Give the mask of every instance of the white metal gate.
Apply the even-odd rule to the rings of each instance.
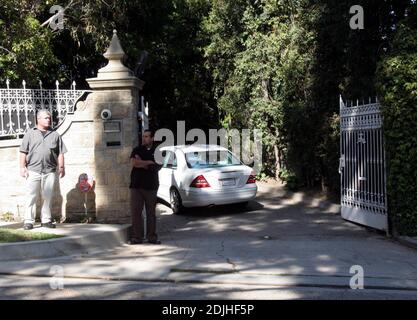
[[[344,219],[388,232],[388,220],[386,186],[386,172],[384,142],[382,130],[382,117],[380,111],[380,106],[378,102],[359,105],[357,102],[355,106],[346,102],[346,105],[340,97],[340,151],[341,155],[340,159],[339,170],[341,177],[341,214]]]
[[[50,111],[52,116],[51,128],[56,128],[62,124],[67,114],[73,114],[75,110],[76,104],[85,93],[92,92],[89,90],[75,90],[75,82],[73,82],[70,90],[63,90],[59,88],[59,82],[56,80],[56,89],[43,89],[40,81],[40,89],[30,89],[26,88],[26,81],[22,82],[23,88],[19,89],[11,89],[9,86],[9,80],[6,81],[7,89],[0,89],[0,139],[16,139],[22,136],[32,127],[36,125],[35,119],[36,113],[39,109],[46,109]]]

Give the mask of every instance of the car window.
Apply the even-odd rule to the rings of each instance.
[[[172,152],[172,156],[169,158],[172,159],[172,168],[175,169],[177,168],[177,158],[174,152]]]
[[[163,168],[166,168],[171,154],[171,152],[165,151],[164,152],[165,154],[163,164]]]
[[[190,168],[200,168],[219,167],[241,165],[241,163],[230,151],[224,150],[219,150],[215,151],[210,151],[192,152],[185,153],[187,165]]]
[[[174,152],[170,151],[167,151],[164,161],[163,168],[167,168],[176,169],[177,167],[177,160]]]

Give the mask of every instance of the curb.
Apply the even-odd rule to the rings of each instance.
[[[24,223],[22,222],[4,222],[0,223],[0,228],[11,229],[15,229],[22,228]]]
[[[100,225],[87,225],[91,229],[84,228],[84,234],[79,232],[78,235],[70,235],[60,238],[22,242],[0,244],[0,261],[21,260],[47,258],[66,256],[77,254],[90,254],[113,249],[126,243],[128,236],[130,225]],[[75,224],[76,231],[80,231],[81,227]]]
[[[400,236],[398,237],[394,237],[394,238],[397,242],[410,248],[415,249],[417,250],[417,239],[416,237]]]

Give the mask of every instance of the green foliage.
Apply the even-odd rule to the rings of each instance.
[[[339,140],[338,98],[340,94],[346,99],[355,99],[375,95],[375,70],[381,55],[389,45],[395,25],[405,16],[406,8],[413,2],[406,0],[363,1],[366,17],[365,30],[351,30],[349,26],[351,1],[313,0],[288,1],[280,0],[236,1],[214,0],[208,17],[203,27],[210,41],[205,48],[206,64],[214,78],[214,90],[221,116],[229,127],[261,129],[263,133],[264,157],[263,172],[280,177],[294,177],[299,187],[319,187],[331,193],[338,193],[340,181],[338,172]]]
[[[21,80],[26,80],[28,85],[37,85],[39,80],[44,79],[50,72],[54,73],[58,65],[58,59],[56,58],[50,45],[52,38],[52,34],[47,29],[40,27],[40,22],[36,16],[42,9],[42,5],[32,5],[30,1],[23,1],[7,0],[0,5],[0,83],[4,83],[7,77],[10,79],[11,85],[21,85]]]
[[[50,234],[46,233],[29,231],[17,230],[7,229],[1,228],[0,231],[0,243],[5,243],[16,242],[27,241],[46,240],[50,239],[63,237],[62,235]]]
[[[282,125],[282,104],[277,93],[278,84],[285,77],[280,71],[282,56],[291,56],[286,47],[289,42],[288,27],[280,21],[282,17],[270,0],[252,4],[251,1],[241,1],[233,2],[220,0],[213,2],[210,14],[204,25],[204,29],[210,39],[210,43],[205,49],[208,69],[212,71],[214,82],[214,91],[217,98],[220,111],[228,126],[236,128],[257,128],[263,130],[263,143],[268,153],[272,153],[274,145],[279,144],[282,149],[285,144],[278,138],[278,130]],[[273,168],[268,168],[272,164],[267,162],[266,171],[274,172]]]
[[[209,9],[209,1],[197,0],[176,0],[171,2],[172,7],[167,10],[166,20],[160,35],[161,39],[157,49],[149,45],[151,61],[149,61],[149,68],[145,74],[144,79],[146,81],[145,92],[155,113],[150,115],[156,128],[164,127],[176,131],[176,120],[185,120],[186,129],[199,128],[206,131],[210,128],[217,128],[220,120],[215,102],[213,97],[211,76],[204,67],[204,59],[201,49],[206,41],[205,35],[201,33],[201,24]]]
[[[289,171],[285,169],[279,171],[278,177],[284,182],[286,183],[285,187],[289,190],[291,191],[295,191],[299,189],[299,185],[300,183],[297,177],[294,173]]]
[[[284,170],[295,182],[293,186],[315,186],[327,171],[321,170],[330,160],[329,153],[337,149],[337,139],[331,139],[333,132],[328,125],[334,113],[319,112],[313,106],[317,103],[314,99],[313,90],[317,76],[313,73],[316,61],[317,44],[318,38],[316,29],[312,27],[314,20],[321,16],[319,10],[308,2],[296,1],[240,1],[233,3],[219,0],[213,2],[209,17],[205,22],[204,29],[211,41],[205,49],[207,60],[207,66],[212,72],[214,80],[214,89],[221,114],[229,126],[237,128],[256,128],[262,130],[265,155],[264,160],[264,173],[286,179],[279,171]],[[335,99],[331,109],[337,109],[337,99]],[[336,147],[327,146],[336,141]],[[324,138],[322,132],[328,133]],[[338,168],[333,163],[332,168]]]
[[[417,235],[417,124],[417,33],[416,16],[414,11],[414,15],[410,14],[408,19],[400,25],[392,45],[392,52],[380,63],[378,71],[378,89],[383,108],[384,132],[388,169],[388,182],[387,186],[389,210],[393,225],[397,232],[401,234],[413,236]]]
[[[134,69],[143,50],[150,52],[143,79],[146,83],[144,94],[150,105],[151,123],[154,127],[176,128],[176,120],[185,120],[188,127],[199,127],[205,129],[218,126],[219,119],[211,88],[211,77],[204,67],[204,59],[201,49],[205,40],[201,33],[201,22],[208,13],[209,0],[73,0],[66,0],[58,4],[66,8],[64,15],[64,30],[53,31],[47,26],[40,27],[42,23],[50,17],[49,10],[54,3],[50,1],[29,1],[5,0],[0,3],[0,84],[9,78],[13,87],[20,87],[22,80],[26,80],[28,88],[38,86],[38,80],[42,80],[44,88],[53,87],[57,78],[61,83],[61,87],[68,87],[74,80],[80,89],[89,87],[85,79],[96,76],[98,70],[107,63],[102,55],[107,48],[114,29],[116,29],[127,57],[124,62],[129,68]]]
[[[13,213],[9,212],[5,212],[1,214],[0,219],[1,221],[10,222],[14,221],[15,220],[14,217]]]
[[[259,173],[256,177],[256,181],[258,181],[265,182],[267,180],[268,176],[265,173],[261,172],[263,173]]]

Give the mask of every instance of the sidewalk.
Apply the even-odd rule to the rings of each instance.
[[[270,247],[262,250],[242,250],[241,244],[235,241],[228,241],[225,245],[228,249],[221,253],[209,244],[203,242],[196,246],[190,246],[185,250],[176,246],[168,245],[155,246],[145,245],[134,247],[123,247],[111,252],[37,260],[11,261],[2,261],[0,268],[0,273],[5,274],[50,277],[54,266],[63,267],[65,278],[158,282],[266,285],[264,286],[292,287],[297,286],[304,287],[312,286],[332,288],[349,288],[350,281],[353,274],[349,273],[351,265],[359,265],[363,266],[365,278],[364,283],[366,289],[415,290],[417,300],[417,275],[415,266],[410,266],[409,261],[387,261],[388,268],[384,267],[371,257],[358,257],[359,262],[341,257],[336,261],[329,260],[326,264],[326,258],[316,267],[317,259],[312,259],[316,252],[301,253],[299,248],[303,247],[308,252],[311,248],[300,246],[295,248],[297,259],[291,259],[288,251],[281,247],[274,250]],[[391,254],[393,248],[387,248]],[[278,252],[280,257],[274,257]]]
[[[57,224],[57,228],[54,229],[46,228],[35,225],[34,232],[43,232],[53,234],[62,235],[65,237],[46,240],[30,241],[10,243],[0,243],[0,261],[21,260],[48,258],[78,254],[90,254],[113,249],[126,243],[129,225],[82,224]],[[17,228],[21,227],[22,223],[3,223],[0,227]]]

